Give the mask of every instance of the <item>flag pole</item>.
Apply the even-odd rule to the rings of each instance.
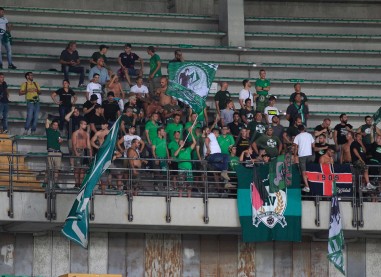
[[[197,122],[198,116],[199,116],[197,113],[197,116],[194,122],[191,127],[191,131],[192,130]],[[185,139],[184,140],[185,143],[186,141],[190,134],[190,133],[189,131]]]

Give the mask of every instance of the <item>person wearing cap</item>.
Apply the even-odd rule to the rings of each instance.
[[[88,78],[91,82],[95,73],[99,74],[99,84],[103,85],[102,86],[106,85],[107,81],[111,80],[110,79],[109,73],[107,69],[105,68],[104,59],[101,57],[100,56],[97,60],[97,62],[96,66],[92,67],[90,71],[89,70]]]
[[[272,117],[275,115],[279,116],[280,113],[278,108],[276,106],[275,108],[276,101],[276,97],[272,95],[272,96],[269,97],[269,105],[264,109],[264,113],[267,125],[272,123]]]
[[[156,51],[154,47],[155,46],[149,46],[147,49],[147,53],[150,57],[150,65],[149,80],[150,93],[157,91],[155,90],[160,87],[160,77],[162,76],[161,67],[161,60],[159,55],[155,53]]]
[[[107,60],[106,54],[109,48],[109,46],[103,44],[99,46],[99,51],[94,52],[91,57],[90,62],[90,67],[92,68],[97,65],[97,62],[99,58],[103,58],[104,62],[104,67],[107,68],[108,58]]]
[[[120,53],[119,57],[118,58],[118,64],[120,65],[120,69],[118,71],[118,75],[127,81],[131,88],[132,84],[130,76],[138,76],[142,77],[144,70],[144,63],[143,59],[136,54],[132,52],[131,51],[132,46],[130,43],[126,43],[124,48],[124,52]],[[135,64],[136,60],[140,62],[141,68],[139,69],[135,69]]]
[[[86,99],[90,101],[90,97],[95,94],[97,97],[97,102],[100,106],[102,103],[102,86],[99,82],[99,77],[101,76],[97,73],[95,73],[92,75],[93,77],[91,81],[87,86],[86,91]]]
[[[107,99],[102,102],[102,107],[104,110],[103,114],[105,119],[108,121],[109,125],[110,128],[120,115],[120,109],[117,101],[115,100],[114,99],[114,94],[111,90],[107,95]]]
[[[91,135],[92,136],[99,130],[101,129],[101,125],[106,121],[107,122],[103,116],[103,109],[101,105],[97,104],[96,104],[94,108],[95,112],[93,116],[91,117],[89,121],[90,125]]]
[[[96,94],[92,94],[94,95],[91,95],[90,99],[86,101],[83,105],[83,113],[86,121],[89,123],[90,119],[95,113],[95,105],[97,105],[98,97]]]
[[[267,154],[272,158],[274,158],[278,156],[282,151],[282,144],[279,138],[273,135],[273,129],[271,125],[270,125],[266,127],[266,131],[265,134],[257,138],[252,144],[253,149],[255,153],[259,154],[259,149],[264,149]]]

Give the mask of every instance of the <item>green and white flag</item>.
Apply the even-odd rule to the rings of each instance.
[[[89,216],[88,205],[94,189],[103,173],[107,170],[111,163],[114,153],[115,145],[117,140],[121,117],[120,116],[114,124],[104,142],[95,156],[90,168],[83,181],[79,192],[72,207],[61,231],[66,237],[82,246],[82,247],[87,248],[88,243],[89,223]]]
[[[198,114],[202,113],[206,105],[205,101],[212,83],[214,79],[218,66],[217,64],[204,63],[198,62],[177,62],[175,63],[170,63],[168,67],[169,77],[169,82],[166,94],[186,103]]]
[[[336,194],[332,198],[331,203],[330,224],[329,228],[328,249],[328,253],[327,257],[330,262],[333,263],[336,268],[344,275],[345,275],[343,250],[344,248],[344,238],[342,228],[342,223],[339,206],[338,198]]]
[[[372,124],[377,125],[380,121],[381,123],[381,107],[380,107],[373,116],[373,119],[374,123]]]

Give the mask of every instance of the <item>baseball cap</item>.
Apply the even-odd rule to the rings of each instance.
[[[90,98],[90,101],[98,100],[98,96],[96,94],[92,94]]]

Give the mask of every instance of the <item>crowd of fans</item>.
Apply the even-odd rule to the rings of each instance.
[[[182,178],[190,186],[195,178],[201,180],[206,177],[194,172],[201,169],[201,161],[206,160],[208,169],[220,172],[215,178],[223,180],[225,189],[232,189],[236,186],[230,182],[228,170],[233,170],[237,162],[243,162],[245,166],[252,166],[256,162],[267,162],[281,154],[292,153],[294,162],[299,164],[304,184],[304,191],[309,192],[308,181],[305,173],[307,162],[326,163],[350,163],[364,175],[367,190],[372,190],[376,188],[369,180],[368,164],[381,164],[381,130],[372,124],[372,117],[366,116],[364,125],[355,130],[348,122],[348,116],[344,114],[340,115],[340,122],[331,130],[331,118],[324,119],[321,125],[316,126],[312,135],[306,130],[309,113],[308,96],[302,92],[301,83],[294,84],[294,91],[290,96],[288,109],[283,114],[276,106],[277,98],[270,94],[271,84],[264,69],[259,70],[259,76],[253,85],[249,79],[243,80],[238,99],[234,99],[228,90],[229,86],[227,82],[220,82],[220,89],[214,96],[216,110],[207,110],[200,116],[194,113],[191,108],[166,94],[168,79],[162,75],[162,62],[154,47],[150,46],[146,50],[149,58],[149,72],[147,80],[143,80],[144,66],[144,59],[132,51],[132,45],[127,43],[117,59],[119,66],[115,71],[110,66],[106,55],[109,47],[101,44],[98,51],[93,53],[89,61],[89,69],[80,61],[76,41],[71,41],[62,52],[59,59],[64,77],[61,88],[51,93],[52,101],[58,105],[59,116],[47,119],[46,126],[47,142],[49,155],[54,156],[54,165],[59,167],[61,154],[60,146],[62,142],[61,133],[65,132],[69,142],[70,155],[80,158],[70,160],[70,165],[74,168],[76,186],[80,185],[90,158],[96,154],[114,122],[121,116],[120,136],[115,157],[117,166],[129,167],[138,181],[140,169],[144,167],[177,172],[175,182]],[[33,72],[26,72],[25,77],[26,81],[21,84],[19,94],[24,95],[27,103],[27,113],[24,135],[35,134],[39,117],[41,88],[33,78]],[[3,124],[2,133],[8,133],[8,93],[4,75],[0,72],[0,112]],[[78,98],[74,90],[70,87],[69,72],[79,73],[78,87],[86,88],[86,102],[76,106]],[[181,50],[176,50],[174,59],[169,62],[185,62]],[[281,118],[289,122],[287,128],[281,124]],[[122,189],[123,185],[120,181],[117,189]],[[84,85],[87,71],[88,84]],[[121,157],[128,158],[118,164]],[[156,182],[155,189],[160,189]],[[129,94],[125,88],[128,84]],[[237,108],[234,102],[240,103]]]

